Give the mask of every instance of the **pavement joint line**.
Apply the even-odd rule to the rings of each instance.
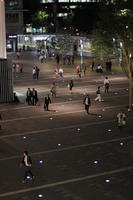
[[[32,119],[42,118],[52,116],[56,116],[65,115],[78,113],[82,112],[86,112],[85,111],[84,109],[75,111],[63,112],[59,112],[55,114],[56,113],[49,113],[49,115],[44,114],[40,115],[33,116],[23,117],[11,119],[3,120],[2,119],[1,123],[6,123],[15,121],[19,121],[23,120]],[[118,108],[126,106],[126,104],[123,105],[111,106],[104,107],[104,109],[107,109]],[[95,108],[91,109],[91,111],[93,111],[101,109],[102,108]]]
[[[28,106],[22,106],[14,108],[10,108],[0,109],[0,112],[9,111],[17,110],[26,109],[32,108],[36,109],[39,108],[34,106],[30,106],[26,105]],[[66,101],[60,102],[52,103],[52,106],[57,105],[64,104],[75,103],[82,102],[82,100],[74,100],[70,101]],[[107,96],[103,98],[106,99],[111,98],[115,96],[115,97],[121,97],[128,96],[128,94],[124,94],[122,95],[118,95],[116,96],[117,95],[111,96]]]
[[[133,166],[128,166],[130,167],[125,167],[112,170],[99,173],[86,176],[74,178],[65,180],[52,183],[42,185],[38,186],[31,187],[29,188],[21,189],[0,194],[0,197],[5,197],[14,196],[14,195],[26,193],[40,190],[45,189],[56,187],[61,186],[59,185],[64,185],[73,183],[82,182],[88,180],[89,180],[100,177],[105,176],[113,175],[125,172],[132,170],[133,170]]]
[[[22,107],[10,108],[1,109],[0,112],[8,111],[17,110],[25,109],[32,108],[36,108],[34,109],[38,108],[34,106],[20,106]],[[56,105],[65,104],[73,103],[78,102],[76,103],[81,102],[83,101],[81,100],[73,100],[71,101],[66,101],[60,102],[52,103],[52,105]],[[116,96],[115,94],[115,97],[119,97],[128,96],[128,94],[124,95],[122,95]],[[111,96],[106,96],[108,97],[104,97],[104,99],[113,97]]]
[[[81,126],[79,127],[88,126],[92,126],[94,125],[107,123],[111,122],[115,122],[115,120],[107,120],[105,121],[99,121],[88,123],[80,124],[76,125],[78,124],[62,127],[58,127],[50,129],[45,129],[34,131],[26,132],[25,130],[25,133],[18,133],[20,134],[16,133],[18,134],[6,135],[0,136],[0,140],[1,139],[12,137],[21,136],[27,135],[25,136],[29,135],[42,133],[47,132],[49,132],[55,130],[60,130],[74,128]]]
[[[121,138],[116,138],[114,139],[101,141],[93,142],[85,144],[71,146],[62,148],[58,148],[44,151],[31,153],[29,154],[32,156],[42,155],[52,153],[67,151],[74,149],[85,148],[91,146],[99,145],[108,144],[110,143],[123,141],[133,139],[133,136],[129,136]],[[0,161],[4,161],[16,159],[23,157],[20,155],[16,156],[12,156],[4,158],[1,158]]]

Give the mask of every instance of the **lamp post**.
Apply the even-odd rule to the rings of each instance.
[[[82,71],[83,59],[83,42],[80,38],[80,55],[81,59],[80,64],[80,71]]]
[[[122,49],[123,45],[121,41],[120,44],[120,64],[122,64],[123,56]]]
[[[5,20],[5,2],[4,0],[0,0],[0,102],[9,102],[13,101],[13,92],[12,75],[12,67],[9,66],[7,58],[6,49],[6,37]]]

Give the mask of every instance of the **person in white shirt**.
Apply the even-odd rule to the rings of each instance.
[[[32,70],[33,79],[37,78],[36,77],[36,70],[34,66]]]
[[[109,93],[110,81],[109,83],[108,77],[105,77],[104,82],[105,89],[105,93]]]
[[[103,70],[101,65],[99,63],[96,70],[97,73],[103,73]]]
[[[61,67],[59,70],[60,77],[63,77],[63,69]]]

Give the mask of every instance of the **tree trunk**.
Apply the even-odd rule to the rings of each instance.
[[[131,65],[131,61],[130,57],[126,51],[124,44],[123,45],[123,52],[125,57],[126,63],[128,67],[128,71],[129,83],[129,109],[132,109],[133,97],[133,81],[132,72]]]

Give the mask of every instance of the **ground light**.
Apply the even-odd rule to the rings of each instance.
[[[125,144],[122,142],[120,142],[120,146],[123,146]]]
[[[43,198],[43,195],[42,194],[38,194],[38,198]]]
[[[106,183],[110,183],[111,180],[110,179],[106,179],[105,181]]]
[[[43,160],[40,160],[39,163],[42,164],[43,164]]]
[[[98,164],[98,160],[95,160],[94,163],[95,164],[97,165]]]

